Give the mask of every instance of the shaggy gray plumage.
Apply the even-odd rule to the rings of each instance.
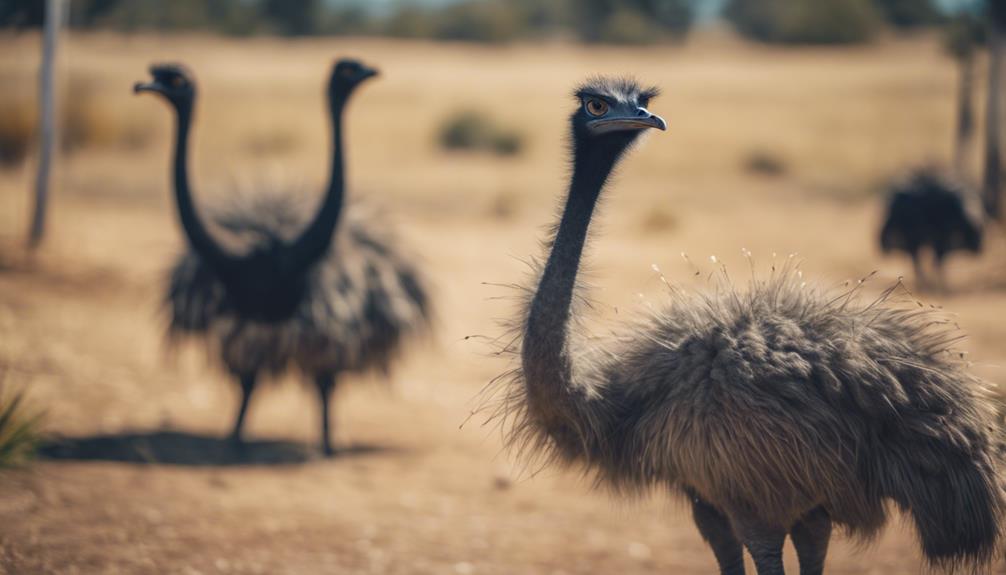
[[[329,401],[341,372],[378,368],[386,371],[403,338],[429,324],[429,299],[414,265],[403,255],[385,231],[387,222],[366,219],[355,210],[343,215],[345,178],[343,140],[343,112],[350,97],[359,85],[379,72],[353,59],[341,59],[332,67],[327,91],[333,142],[329,184],[320,204],[308,214],[287,196],[257,196],[237,198],[233,207],[215,219],[229,237],[222,238],[204,225],[190,189],[187,159],[188,141],[198,90],[192,73],[181,64],[152,65],[150,82],[136,83],[134,91],[156,93],[169,103],[177,116],[173,176],[179,219],[188,240],[189,252],[178,261],[169,284],[167,302],[171,310],[170,330],[174,335],[191,334],[204,337],[241,385],[242,397],[231,437],[240,440],[250,400],[261,371],[277,372],[295,366],[313,377],[321,405],[322,447],[326,454],[333,453]]]
[[[507,429],[509,446],[534,459],[581,465],[595,474],[600,482],[622,492],[666,487],[691,499],[698,529],[713,548],[723,573],[743,573],[742,544],[752,553],[760,574],[782,573],[782,544],[791,534],[800,556],[802,574],[822,571],[832,520],[860,541],[873,538],[887,521],[889,500],[912,517],[926,559],[937,567],[985,570],[1000,550],[1006,504],[1001,482],[1002,447],[988,390],[949,349],[961,336],[933,309],[893,305],[888,294],[869,304],[859,303],[858,288],[837,295],[804,284],[792,262],[741,291],[724,282],[713,294],[671,288],[671,302],[607,339],[591,337],[580,325],[585,297],[577,283],[580,259],[593,209],[616,160],[633,142],[633,137],[595,136],[584,130],[585,112],[579,109],[572,117],[574,166],[569,194],[553,239],[545,244],[549,259],[536,275],[504,351],[519,356],[520,365],[499,378],[505,389],[497,416]],[[577,93],[581,97],[595,97],[611,84],[601,82]]]
[[[169,333],[174,337],[190,335],[202,336],[232,373],[241,374],[265,371],[276,373],[295,366],[307,374],[375,369],[387,371],[403,340],[426,329],[430,316],[430,304],[424,283],[413,262],[396,245],[389,231],[360,205],[352,204],[346,208],[327,256],[310,270],[305,295],[292,317],[276,324],[244,320],[229,304],[224,286],[208,265],[190,248],[179,258],[172,271],[166,298],[170,315]],[[266,246],[278,241],[289,242],[301,232],[313,214],[293,195],[261,194],[236,202],[216,215],[216,222],[242,245],[241,252],[251,251],[255,245]]]

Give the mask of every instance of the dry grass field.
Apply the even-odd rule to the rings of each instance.
[[[710,254],[724,261],[739,284],[749,272],[740,250],[749,249],[764,270],[773,254],[800,253],[809,280],[833,285],[879,270],[866,291],[877,293],[911,271],[907,259],[881,258],[874,241],[880,215],[879,188],[885,179],[914,164],[950,158],[955,73],[934,38],[889,40],[868,48],[781,50],[752,47],[711,32],[679,47],[588,49],[562,45],[487,47],[347,39],[285,42],[164,36],[69,36],[62,77],[72,77],[99,137],[60,159],[46,245],[33,259],[23,253],[33,163],[0,172],[0,361],[8,386],[27,389],[31,403],[46,410],[47,432],[72,438],[137,433],[153,445],[165,437],[216,437],[227,433],[238,393],[197,348],[166,352],[159,304],[165,271],[183,245],[168,185],[169,113],[162,103],[130,93],[151,61],[179,60],[193,67],[202,89],[194,133],[193,177],[205,206],[227,195],[235,181],[281,182],[313,192],[323,187],[329,146],[321,91],[332,58],[352,54],[382,69],[382,78],[364,87],[350,106],[348,133],[350,194],[383,207],[428,269],[440,308],[437,336],[413,349],[387,386],[374,377],[348,382],[336,399],[338,441],[349,448],[341,458],[218,466],[184,450],[172,461],[41,460],[26,470],[0,471],[0,573],[211,573],[564,574],[711,573],[715,564],[681,505],[660,494],[636,501],[615,501],[578,475],[550,469],[531,476],[501,453],[499,433],[478,414],[464,424],[484,383],[505,368],[473,335],[495,335],[495,319],[510,313],[506,289],[489,284],[521,281],[567,177],[564,136],[574,83],[593,73],[631,74],[664,90],[650,108],[667,119],[670,131],[653,135],[624,165],[603,207],[590,257],[601,324],[663,296],[654,263],[674,282],[707,290],[681,253],[708,270]],[[993,228],[983,258],[951,262],[952,295],[924,298],[956,313],[978,373],[1006,386],[1006,240]],[[314,393],[292,378],[261,388],[249,417],[251,439],[314,443],[317,433]],[[442,118],[465,108],[479,109],[525,136],[524,150],[514,157],[443,153],[435,143]],[[916,574],[921,568],[910,532],[895,522],[875,545],[860,549],[837,537],[828,562],[829,573]],[[0,37],[0,76],[6,96],[33,89],[38,38]],[[752,174],[744,165],[755,155],[770,156],[786,166],[781,175]]]

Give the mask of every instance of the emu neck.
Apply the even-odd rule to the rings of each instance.
[[[522,352],[523,366],[529,394],[529,402],[545,420],[546,425],[564,420],[568,423],[570,414],[565,412],[573,399],[570,393],[576,386],[573,377],[572,361],[568,349],[569,326],[576,281],[591,218],[600,194],[619,154],[589,149],[575,149],[574,167],[569,192],[546,265],[527,314]]]
[[[176,201],[181,224],[194,250],[202,257],[212,264],[225,267],[231,262],[231,258],[223,253],[201,221],[196,211],[189,184],[187,164],[189,135],[192,117],[193,103],[184,103],[176,105],[176,144],[174,154],[174,169],[173,173]]]
[[[343,112],[348,95],[336,95],[330,99],[330,110],[332,133],[332,151],[330,179],[323,201],[315,217],[291,248],[290,268],[299,271],[311,266],[322,257],[330,248],[344,202],[344,167],[342,134]]]

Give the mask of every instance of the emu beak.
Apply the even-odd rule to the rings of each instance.
[[[160,92],[161,90],[159,85],[155,82],[136,82],[133,88],[134,94],[139,94],[143,92]]]
[[[372,68],[365,68],[362,72],[361,80],[379,76],[379,70]]]
[[[612,116],[589,121],[586,126],[594,133],[599,134],[618,131],[635,131],[653,128],[666,131],[667,127],[666,122],[659,116],[651,113],[643,107],[637,107],[634,114],[613,114]]]

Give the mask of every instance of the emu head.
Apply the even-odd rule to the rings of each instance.
[[[378,75],[378,71],[354,59],[345,58],[337,61],[333,67],[330,79],[328,91],[329,97],[334,103],[336,100],[345,101],[359,85],[368,79]]]
[[[196,92],[196,83],[192,74],[183,64],[155,64],[150,67],[150,73],[153,81],[147,82],[139,82],[134,85],[134,92],[138,94],[144,92],[152,92],[163,97],[176,108],[180,108],[192,105]]]
[[[571,117],[573,145],[576,151],[598,148],[618,154],[629,147],[641,133],[651,128],[666,130],[666,124],[663,119],[647,110],[650,100],[660,94],[656,88],[643,88],[631,79],[598,77],[581,84],[573,94],[580,105]]]

